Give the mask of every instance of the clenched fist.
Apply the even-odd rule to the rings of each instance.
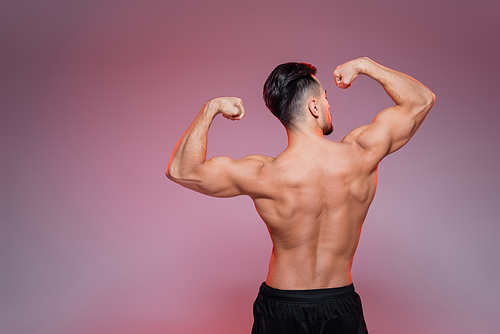
[[[357,58],[347,62],[341,65],[337,66],[336,70],[333,73],[336,84],[339,88],[345,89],[350,87],[352,83],[357,77],[360,72],[359,67],[360,63],[368,59],[364,57],[362,58]]]
[[[240,120],[245,114],[243,104],[241,99],[236,97],[218,97],[220,98],[215,98],[209,101],[209,106],[215,109],[216,112],[222,114],[226,118],[230,120]]]

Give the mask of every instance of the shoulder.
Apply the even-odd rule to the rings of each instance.
[[[206,164],[219,171],[219,175],[222,177],[227,177],[232,179],[236,182],[242,182],[255,181],[260,175],[266,164],[267,164],[275,159],[264,155],[253,154],[236,160],[226,157],[215,157],[206,161]]]
[[[349,155],[353,163],[360,165],[361,168],[367,171],[372,171],[389,152],[390,142],[383,125],[375,124],[369,124],[354,129],[345,136],[340,143],[349,150]]]
[[[243,194],[248,195],[253,198],[260,197],[270,197],[269,164],[275,159],[271,157],[263,155],[254,154],[234,161],[229,172],[234,177],[233,179]]]
[[[366,125],[355,128],[351,131],[342,139],[341,143],[344,144],[354,144],[363,148],[362,143],[365,132],[369,131],[371,126],[372,125]]]
[[[241,177],[245,180],[253,180],[250,182],[255,182],[262,178],[262,174],[264,170],[268,170],[269,164],[275,159],[266,155],[253,154],[240,159],[233,161],[232,166],[233,172]]]
[[[361,148],[366,153],[372,151],[380,151],[379,153],[383,156],[387,155],[391,144],[390,129],[385,123],[374,123],[358,127],[354,129],[346,135],[342,141],[342,143],[355,144]]]
[[[191,188],[195,190],[211,196],[220,197],[229,197],[241,195],[259,195],[265,187],[262,184],[262,171],[266,163],[274,159],[263,155],[252,155],[236,160],[222,156],[215,157],[205,161],[198,171],[196,179],[192,183]]]

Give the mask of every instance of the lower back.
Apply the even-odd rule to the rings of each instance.
[[[287,290],[301,290],[340,287],[346,286],[352,283],[351,271],[352,257],[342,257],[336,258],[325,254],[321,255],[303,254],[299,254],[302,252],[282,252],[275,247],[271,256],[266,283],[273,288]]]

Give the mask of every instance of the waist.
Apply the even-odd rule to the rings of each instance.
[[[350,285],[352,281],[351,271],[352,259],[338,256],[332,256],[317,258],[305,257],[300,254],[288,254],[277,256],[274,250],[269,263],[269,269],[266,281],[267,285],[277,289],[290,290],[304,290],[330,288],[342,287]]]
[[[259,294],[268,299],[285,302],[303,302],[307,303],[322,302],[352,297],[355,293],[354,285],[352,284],[342,287],[317,289],[299,290],[285,290],[273,288],[263,282],[259,290]]]

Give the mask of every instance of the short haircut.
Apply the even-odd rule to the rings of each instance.
[[[303,99],[307,94],[311,94],[313,90],[317,90],[319,95],[319,83],[313,76],[317,71],[315,67],[306,63],[299,63],[292,62],[279,65],[271,72],[264,85],[263,92],[264,101],[266,105],[270,110],[284,125],[288,125],[292,121],[300,116],[300,110]]]

